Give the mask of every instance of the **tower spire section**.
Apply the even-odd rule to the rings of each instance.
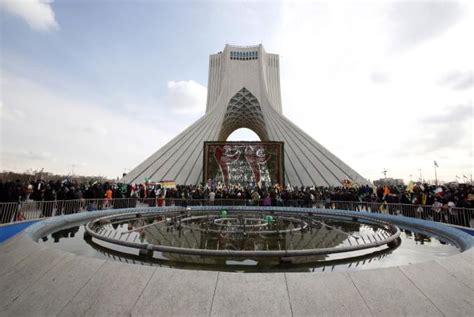
[[[208,97],[207,102],[206,113],[210,111],[216,106],[225,106],[233,95],[244,87],[251,92],[258,100],[265,101],[266,106],[270,106],[280,113],[282,112],[281,105],[281,96],[279,74],[279,55],[267,53],[262,45],[250,46],[236,46],[227,44],[223,51],[210,55],[209,62]]]

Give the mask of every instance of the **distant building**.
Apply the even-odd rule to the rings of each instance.
[[[377,186],[389,185],[396,186],[404,185],[404,183],[403,179],[385,178],[381,178],[381,179],[373,181],[374,185]]]

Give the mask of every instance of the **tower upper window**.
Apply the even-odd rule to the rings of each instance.
[[[235,51],[231,51],[230,54],[230,59],[233,60],[251,60],[258,59],[258,51],[239,52]]]

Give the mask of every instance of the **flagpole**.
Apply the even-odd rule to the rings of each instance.
[[[434,165],[435,177],[435,184],[437,187],[438,183],[437,176],[437,171],[436,169],[437,165],[436,161],[434,161]]]

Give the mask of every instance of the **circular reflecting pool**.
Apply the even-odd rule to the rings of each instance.
[[[223,210],[218,212],[162,212],[142,214],[131,213],[99,218],[87,223],[55,232],[42,238],[38,242],[80,255],[111,259],[118,261],[146,265],[155,265],[178,268],[229,271],[264,272],[292,271],[309,272],[323,272],[355,270],[386,267],[422,262],[456,254],[460,252],[458,248],[438,238],[391,225],[391,224],[362,217],[348,219],[340,216],[323,216],[310,213],[306,214],[251,212],[239,213]]]

